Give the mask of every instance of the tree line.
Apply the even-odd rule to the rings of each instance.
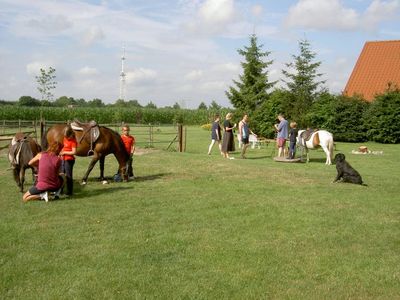
[[[130,100],[126,100],[119,99],[112,103],[108,104],[104,103],[102,99],[96,98],[88,101],[82,98],[78,99],[71,97],[66,96],[62,96],[54,100],[43,99],[41,100],[35,98],[31,96],[22,96],[16,101],[12,101],[0,100],[0,105],[12,105],[30,107],[84,107],[88,108],[92,107],[94,108],[105,107],[128,108],[143,108],[156,109],[162,107],[159,107],[151,101],[144,105],[140,104],[138,100],[134,99]],[[200,103],[197,109],[202,110],[213,110],[213,111],[222,109],[223,107],[214,100],[207,106],[204,101]],[[177,101],[171,106],[166,106],[162,108],[182,109],[181,105]]]
[[[241,64],[243,72],[226,93],[238,114],[249,113],[252,119],[251,124],[254,131],[263,136],[274,137],[275,131],[273,125],[277,122],[276,117],[279,113],[283,113],[288,120],[297,122],[300,128],[322,128],[332,132],[336,141],[359,142],[370,140],[385,143],[400,143],[400,91],[398,87],[390,83],[384,93],[376,96],[372,102],[368,102],[359,95],[350,97],[331,94],[325,86],[325,80],[321,79],[323,74],[318,72],[321,62],[316,60],[316,53],[311,50],[310,42],[306,40],[299,40],[299,53],[292,56],[292,61],[285,64],[286,69],[282,70],[284,88],[274,88],[277,82],[269,80],[269,68],[273,62],[269,57],[271,52],[262,50],[263,45],[259,45],[255,34],[250,39],[250,45],[238,50],[238,52],[244,59]]]

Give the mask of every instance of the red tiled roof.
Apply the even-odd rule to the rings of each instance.
[[[368,101],[372,101],[376,94],[382,93],[388,88],[388,84],[391,83],[397,85],[400,89],[400,40],[394,40],[392,41],[380,41],[366,42],[354,68],[343,93],[348,96],[361,95]]]

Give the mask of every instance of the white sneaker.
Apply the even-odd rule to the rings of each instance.
[[[44,200],[46,201],[44,202],[48,202],[49,198],[48,200],[48,192],[47,191],[45,192],[40,194],[41,199]]]
[[[232,157],[229,157],[229,159],[231,159],[232,160],[236,158]]]

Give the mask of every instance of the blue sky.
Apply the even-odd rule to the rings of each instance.
[[[55,67],[58,85],[54,93],[56,98],[64,96],[87,99],[100,98],[106,103],[113,103],[119,96],[122,47],[125,46],[126,100],[136,99],[144,105],[151,101],[160,107],[179,103],[182,107],[195,108],[202,102],[209,104],[214,100],[224,106],[231,106],[224,93],[241,72],[240,63],[243,59],[236,51],[249,44],[249,35],[255,32],[265,51],[269,51],[274,62],[269,71],[271,81],[283,79],[281,71],[298,51],[298,41],[307,38],[322,64],[320,70],[331,93],[340,93],[343,89],[365,42],[375,40],[400,40],[400,0],[300,0],[296,1],[242,0],[112,0],[108,1],[50,0],[0,0],[0,100],[15,100],[24,95],[40,98],[35,80],[40,68]]]

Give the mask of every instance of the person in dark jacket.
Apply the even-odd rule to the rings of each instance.
[[[295,158],[296,148],[297,136],[298,134],[297,123],[292,121],[290,124],[289,139],[289,159],[293,159]]]
[[[211,133],[211,142],[208,149],[208,155],[210,155],[213,147],[215,143],[218,143],[219,150],[222,156],[223,154],[221,148],[222,147],[221,140],[222,142],[221,129],[219,122],[220,122],[220,118],[219,114],[216,114],[214,120],[213,124],[212,122]]]

